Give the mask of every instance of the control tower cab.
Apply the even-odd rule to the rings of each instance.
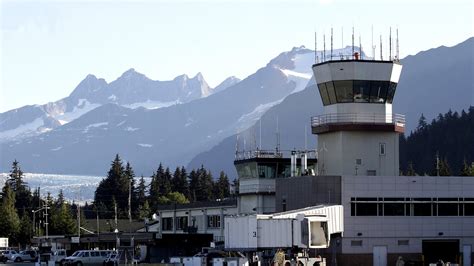
[[[324,108],[324,114],[311,118],[312,133],[318,135],[318,171],[320,175],[362,175],[395,176],[399,175],[399,134],[404,132],[405,120],[404,116],[392,113],[392,105],[402,68],[399,61],[359,60],[357,52],[350,60],[333,60],[315,64],[312,67]]]

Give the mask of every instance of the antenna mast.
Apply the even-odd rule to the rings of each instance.
[[[382,40],[382,35],[380,35],[380,60],[383,61],[383,55]]]
[[[343,27],[341,27],[341,44],[342,44],[341,48],[344,48],[344,34]]]
[[[276,152],[278,153],[280,150],[280,144],[279,127],[279,120],[277,115],[276,120]]]
[[[375,60],[376,54],[375,55],[376,46],[374,46],[373,30],[373,26],[372,24],[371,31],[371,45],[373,60]]]
[[[391,32],[391,28],[390,26],[389,37],[389,59],[391,62],[392,58],[392,43]]]
[[[360,58],[363,59],[362,56],[362,48],[361,39],[361,35],[359,35],[359,46]]]
[[[325,33],[323,36],[323,43],[324,41],[323,48],[323,61],[326,61],[326,48],[325,43],[326,45],[325,40]]]
[[[352,27],[352,59],[354,59],[354,27]]]
[[[333,29],[331,26],[331,55],[330,59],[332,62],[333,56]]]
[[[318,63],[317,50],[317,32],[315,32],[315,63]]]
[[[400,60],[399,51],[399,42],[398,31],[398,27],[396,30],[396,58],[398,62]]]

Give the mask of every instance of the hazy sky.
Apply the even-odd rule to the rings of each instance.
[[[215,86],[228,76],[247,77],[280,53],[301,45],[314,49],[314,31],[329,36],[331,26],[334,27],[334,48],[342,46],[341,30],[344,26],[344,43],[350,44],[352,26],[355,26],[356,35],[362,34],[362,47],[371,47],[371,28],[373,24],[376,40],[381,33],[387,43],[389,27],[399,28],[401,57],[443,45],[452,46],[474,35],[474,11],[472,0],[398,0],[394,1],[376,0],[340,1],[336,0],[290,1],[251,0],[245,1],[212,0],[204,1],[182,1],[178,0],[160,1],[1,1],[0,112],[28,104],[40,104],[66,97],[89,72],[110,82],[132,67],[152,79],[168,80],[184,73],[192,77],[200,71],[211,86]]]

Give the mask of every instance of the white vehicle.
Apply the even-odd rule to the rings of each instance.
[[[57,249],[59,250],[54,251],[52,255],[51,260],[55,261],[55,263],[59,263],[59,265],[63,265],[64,261],[66,258],[67,257],[66,250],[62,249]]]
[[[22,251],[18,253],[10,256],[9,260],[16,262],[31,261],[35,261],[37,258],[37,253],[34,251]]]
[[[102,264],[107,257],[109,253],[113,252],[109,250],[79,250],[75,252],[70,256],[65,258],[63,262],[64,265],[73,265],[78,266],[94,264]]]
[[[18,253],[17,251],[13,250],[5,250],[3,253],[3,254],[8,260],[12,260],[12,256],[17,255]]]

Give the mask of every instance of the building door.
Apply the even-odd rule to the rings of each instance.
[[[459,258],[460,252],[459,253],[460,247],[459,240],[451,240],[448,239],[444,240],[422,240],[422,251],[424,257],[425,265],[429,265],[431,263],[435,263],[441,260],[446,263],[446,262],[455,263],[459,263],[457,259]]]
[[[463,266],[471,266],[471,254],[472,250],[471,245],[464,245],[463,248]]]
[[[387,247],[385,246],[374,246],[373,249],[373,266],[387,266]]]

